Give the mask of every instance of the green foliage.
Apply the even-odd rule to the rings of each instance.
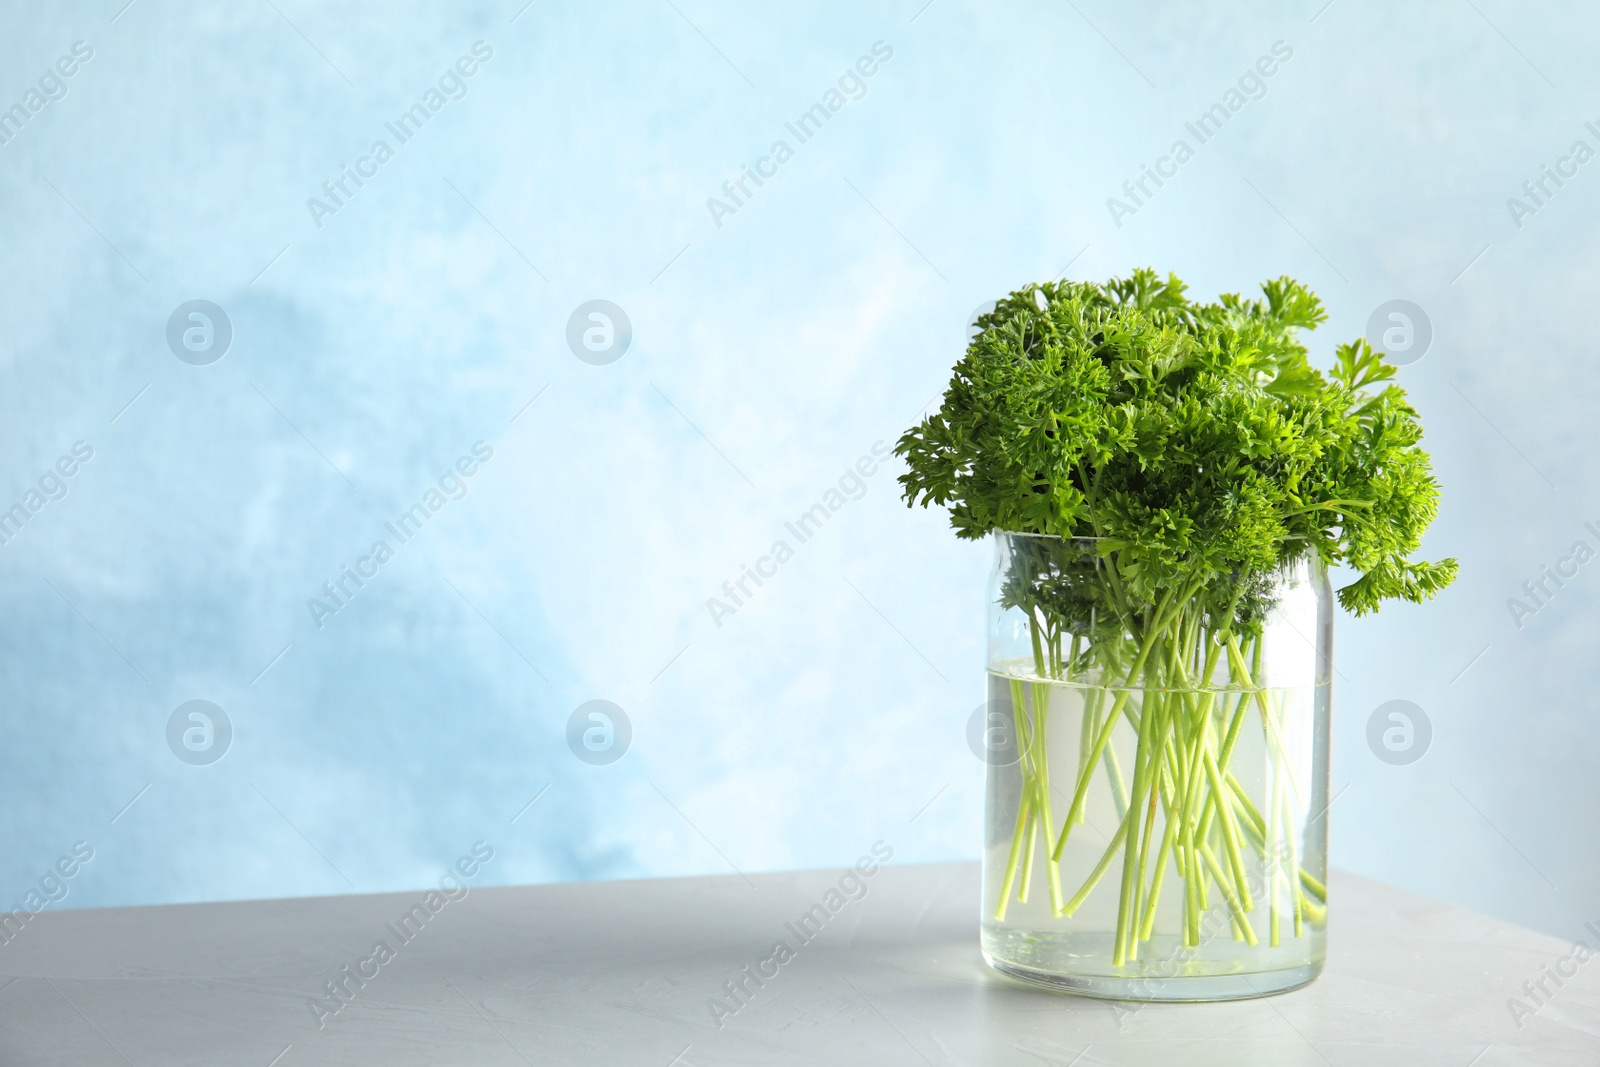
[[[1437,510],[1438,491],[1416,416],[1387,366],[1363,339],[1339,347],[1335,369],[1327,377],[1311,365],[1297,333],[1326,319],[1318,297],[1289,277],[1268,281],[1258,301],[1227,293],[1211,304],[1191,302],[1178,278],[1143,269],[1106,283],[1050,282],[1013,292],[977,323],[982,328],[958,363],[940,409],[900,437],[896,450],[910,468],[900,479],[907,503],[946,506],[958,536],[977,539],[995,530],[1095,539],[1090,561],[1076,544],[1039,540],[1011,595],[1016,603],[1040,602],[1069,627],[1075,617],[1150,619],[1167,596],[1200,603],[1213,628],[1250,630],[1263,612],[1271,575],[1314,551],[1325,563],[1348,563],[1361,577],[1338,592],[1345,609],[1364,615],[1389,598],[1423,601],[1454,580],[1456,561],[1418,562],[1410,559]]]

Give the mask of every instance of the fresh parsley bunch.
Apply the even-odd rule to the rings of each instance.
[[[1208,629],[1235,632],[1256,630],[1274,574],[1315,552],[1325,564],[1346,564],[1360,576],[1337,592],[1343,607],[1361,616],[1388,599],[1425,600],[1454,580],[1457,562],[1412,560],[1437,510],[1439,493],[1416,414],[1387,366],[1364,339],[1339,346],[1330,374],[1313,368],[1298,335],[1326,319],[1321,303],[1304,285],[1286,277],[1264,283],[1259,301],[1228,293],[1210,304],[1191,302],[1178,278],[1140,270],[1105,283],[1049,282],[1015,291],[976,323],[981,329],[956,367],[940,409],[901,436],[896,451],[910,467],[900,478],[906,502],[947,506],[958,536],[975,539],[997,530],[1095,539],[1095,561],[1084,564],[1066,542],[1037,541],[1012,573],[1008,601],[1045,612],[1078,634],[1073,620],[1148,620],[1175,597],[1203,615]]]

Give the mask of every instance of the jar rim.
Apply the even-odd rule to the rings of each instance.
[[[1068,542],[1099,542],[1116,540],[1108,537],[1093,535],[1065,535],[1001,529],[996,528],[989,532],[996,537],[1007,537],[1044,539]],[[1310,541],[1305,535],[1289,534],[1282,539],[1286,541]]]
[[[991,531],[995,536],[1037,538],[1064,541],[1076,541],[1095,542],[1112,540],[1106,537],[1086,535],[1063,535],[1022,531],[1004,530],[997,528]]]

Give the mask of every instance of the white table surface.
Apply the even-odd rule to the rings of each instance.
[[[1133,1006],[1069,997],[1012,983],[985,968],[976,945],[977,865],[886,866],[869,882],[866,898],[847,905],[719,1030],[707,1005],[744,966],[765,957],[792,922],[837,882],[840,871],[480,889],[442,907],[408,944],[387,929],[425,894],[415,893],[41,913],[0,950],[0,1063],[7,1067],[120,1065],[234,1067],[586,1064],[690,1067],[720,1064],[1050,1065],[1426,1065],[1600,1064],[1600,957],[1582,966],[1519,1028],[1506,1003],[1573,948],[1557,939],[1346,875],[1333,878],[1329,966],[1319,982],[1284,996],[1226,1004]],[[320,1031],[309,1001],[345,966],[368,956],[379,939],[400,945],[393,956]]]

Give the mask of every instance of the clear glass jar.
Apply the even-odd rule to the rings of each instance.
[[[1202,594],[1151,595],[1143,608],[1132,591],[1142,578],[1106,543],[999,532],[988,620],[987,777],[981,940],[986,961],[1008,975],[1095,997],[1158,1001],[1237,999],[1285,991],[1313,981],[1325,959],[1329,697],[1331,688],[1332,596],[1325,570],[1310,549],[1267,578],[1213,581]]]

